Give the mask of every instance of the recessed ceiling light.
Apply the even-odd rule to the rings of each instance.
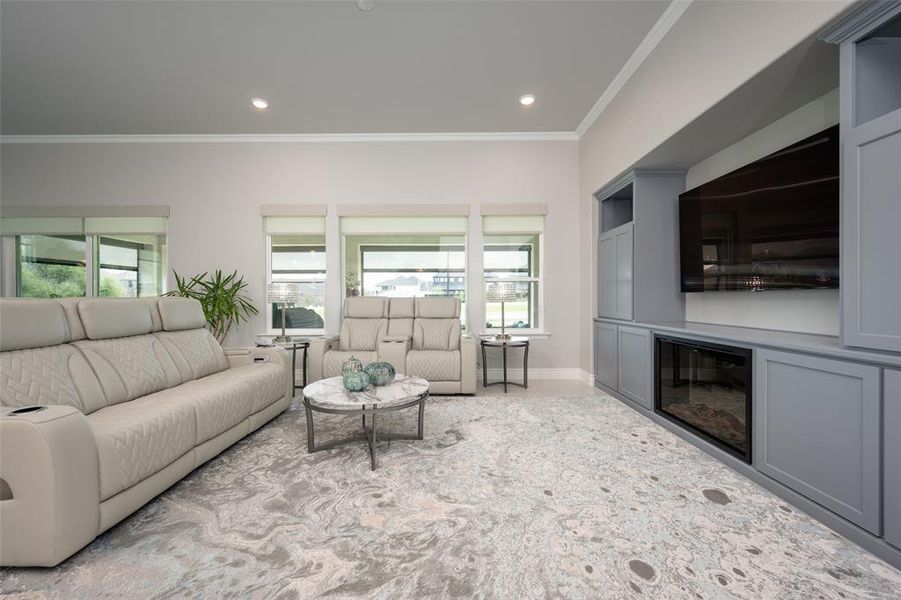
[[[359,10],[366,12],[370,11],[374,6],[374,0],[357,0],[356,4]]]
[[[520,97],[519,100],[520,104],[524,106],[529,106],[534,103],[536,98],[533,94],[527,94]]]
[[[258,110],[265,110],[269,108],[270,104],[266,99],[260,98],[252,98],[251,101],[252,106]]]

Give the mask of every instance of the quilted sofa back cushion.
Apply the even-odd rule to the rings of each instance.
[[[205,329],[190,329],[181,331],[168,331],[154,334],[162,343],[175,365],[182,381],[190,381],[228,369],[228,361],[223,350],[213,336]]]
[[[391,298],[389,304],[389,313],[388,336],[402,336],[407,335],[412,336],[413,332],[414,302],[414,298]]]
[[[69,405],[87,414],[104,407],[106,403],[100,384],[83,355],[69,343],[39,348],[0,352],[0,405],[7,407],[17,407],[37,404],[48,405]]]
[[[459,319],[440,319],[418,318],[414,320],[412,346],[414,350],[442,350],[451,351],[460,349],[461,328]]]
[[[79,341],[74,343],[82,352],[98,377],[106,396],[107,403],[111,405],[130,400],[180,384],[182,379],[173,361],[160,340],[151,334],[119,338]]]
[[[376,351],[379,340],[387,334],[388,326],[388,320],[383,318],[378,319],[372,318],[345,318],[342,322],[340,333],[339,349],[343,351]]]

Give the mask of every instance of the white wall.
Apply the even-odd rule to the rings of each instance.
[[[546,232],[546,327],[551,337],[533,342],[529,365],[535,369],[576,369],[579,363],[578,266],[579,242],[578,143],[574,141],[454,141],[442,142],[246,143],[109,143],[3,144],[0,165],[0,198],[5,205],[169,205],[169,267],[185,274],[214,269],[238,269],[252,285],[250,291],[257,306],[263,306],[266,259],[259,204],[327,204],[331,213],[327,220],[335,227],[334,209],[338,204],[470,204],[477,216],[479,203],[547,203]],[[229,343],[248,343],[265,327],[262,316],[230,337]],[[331,314],[341,309],[328,305]]]
[[[686,294],[685,319],[690,321],[833,335],[839,334],[839,290],[787,290],[755,293],[735,291]],[[723,175],[836,124],[839,119],[839,93],[835,89],[690,168],[686,177],[686,188],[691,189]]]
[[[771,3],[752,0],[738,0],[731,2],[693,2],[580,141],[580,176],[582,253],[580,299],[582,330],[580,357],[581,368],[590,372],[593,359],[591,321],[596,309],[595,204],[591,194],[614,178],[724,98],[792,48],[815,33],[853,4],[852,0]]]

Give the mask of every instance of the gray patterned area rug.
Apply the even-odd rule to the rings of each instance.
[[[55,569],[0,570],[0,591],[13,596],[63,598],[313,598],[631,598],[899,598],[901,573],[837,535],[688,444],[607,396],[583,398],[432,398],[426,411],[426,440],[392,442],[381,447],[381,469],[371,473],[364,443],[307,455],[304,411],[296,406],[203,467]],[[356,420],[316,414],[323,441],[358,426]],[[414,431],[416,410],[386,418],[381,427]]]

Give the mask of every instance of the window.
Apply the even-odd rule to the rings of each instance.
[[[301,296],[296,304],[286,307],[285,314],[286,327],[295,333],[320,331],[324,329],[326,266],[325,219],[319,216],[286,217],[266,216],[265,221],[268,244],[268,283],[277,282],[297,283]],[[281,330],[281,306],[274,303],[268,306],[270,330]]]
[[[543,216],[483,216],[483,223],[483,259],[484,279],[486,287],[496,283],[506,283],[515,289],[516,300],[504,303],[504,325],[509,328],[536,330],[543,326]],[[486,301],[485,308],[486,327],[490,329],[501,328],[501,302]]]
[[[344,238],[345,296],[421,297],[430,296],[456,296],[464,303],[460,313],[465,316],[466,258],[466,217],[342,217],[341,225]]]
[[[8,254],[4,251],[2,262],[4,270],[8,268],[14,277],[5,293],[23,297],[41,297],[45,298],[83,296],[126,297],[157,296],[164,292],[165,273],[166,217],[72,217],[56,218],[39,217],[35,218],[1,218],[4,249],[14,248]]]
[[[162,257],[163,248],[165,244],[163,236],[149,235],[125,235],[107,236],[95,236],[98,273],[94,280],[98,282],[97,295],[103,297],[135,297],[158,296],[163,292],[164,267]]]
[[[86,239],[84,235],[77,236],[51,235],[26,235],[15,236],[16,244],[16,296],[30,298],[78,297],[86,295]]]

